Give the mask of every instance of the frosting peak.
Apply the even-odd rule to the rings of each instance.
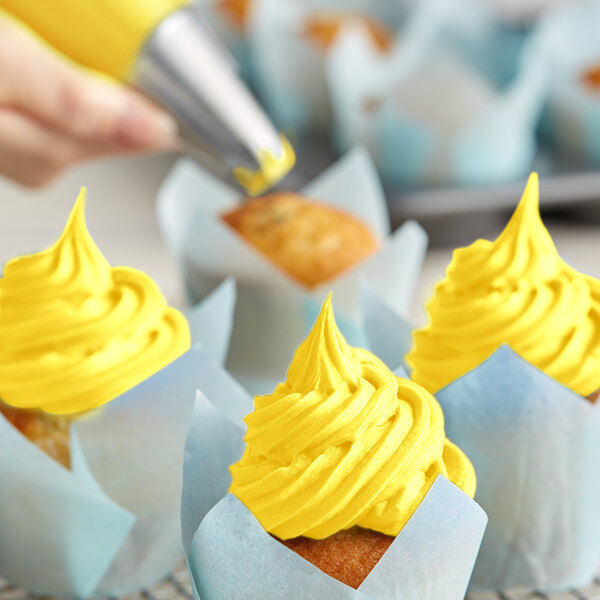
[[[396,536],[420,503],[439,473],[444,475],[472,496],[475,490],[475,474],[469,461],[458,448],[445,439],[443,413],[432,395],[412,381],[398,378],[376,357],[368,351],[350,347],[337,329],[328,297],[309,336],[298,349],[289,368],[287,381],[278,385],[272,395],[255,397],[255,411],[247,416],[246,449],[240,461],[231,467],[233,481],[230,489],[254,514],[266,530],[283,539],[301,536],[323,538],[355,525]]]
[[[555,246],[548,231],[543,224],[539,208],[539,181],[537,173],[532,173],[528,181],[521,200],[504,230],[493,244],[493,252],[499,256],[505,255],[511,258],[511,262],[508,267],[514,264],[515,270],[523,268],[523,261],[528,260],[542,276],[553,273],[555,269],[556,261],[559,257]],[[521,271],[515,271],[514,276],[519,276]]]
[[[315,323],[308,337],[297,349],[293,360],[288,369],[287,383],[289,387],[299,393],[307,393],[313,390],[326,394],[332,393],[341,386],[356,389],[358,382],[358,374],[355,366],[350,348],[346,343],[333,318],[333,310],[331,304],[331,294],[329,294]]]
[[[77,413],[100,406],[136,385],[169,363],[189,348],[190,336],[186,320],[178,311],[168,307],[155,283],[143,272],[124,267],[111,267],[92,239],[85,222],[85,205],[86,191],[83,187],[60,239],[47,250],[8,261],[0,281],[0,397],[6,404],[19,408],[36,408],[55,414]]]
[[[502,344],[508,344],[525,359],[576,392],[586,396],[600,387],[600,282],[573,269],[561,259],[540,215],[538,176],[534,173],[530,177],[522,199],[501,235],[494,241],[478,240],[470,246],[455,251],[444,280],[437,284],[433,297],[427,305],[430,324],[414,333],[414,346],[406,358],[413,370],[412,379],[434,392],[480,364]]]

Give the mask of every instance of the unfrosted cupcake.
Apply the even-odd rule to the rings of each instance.
[[[324,52],[329,50],[344,27],[353,26],[364,27],[369,41],[378,53],[387,53],[393,45],[394,37],[394,32],[381,21],[371,16],[358,13],[329,11],[321,13],[317,12],[309,17],[304,25],[304,36]]]
[[[583,83],[593,92],[600,93],[600,64],[595,64],[586,69],[582,74],[581,78]]]
[[[143,272],[126,267],[112,267],[97,248],[87,229],[84,215],[86,190],[82,190],[60,239],[49,248],[41,252],[12,259],[6,265],[0,283],[0,410],[8,421],[42,450],[65,466],[69,466],[69,423],[83,413],[100,407],[145,380],[184,353],[190,346],[189,326],[183,315],[168,306],[156,284]]]
[[[328,574],[354,588],[358,587],[409,520],[439,475],[443,475],[472,497],[475,491],[475,473],[467,457],[445,437],[442,410],[431,394],[415,383],[395,376],[381,361],[368,351],[348,346],[335,323],[329,297],[309,335],[299,347],[290,365],[285,383],[279,384],[271,395],[255,397],[255,411],[247,416],[246,448],[240,461],[229,468],[233,479],[230,491],[241,500],[270,534]]]
[[[368,15],[363,15],[357,12],[345,11],[329,11],[321,14],[317,13],[309,18],[305,24],[304,33],[308,39],[315,43],[322,50],[327,51],[334,41],[344,25],[353,24],[364,25],[367,31],[375,49],[381,52],[387,52],[391,46],[393,39],[393,33],[383,22]],[[243,31],[247,28],[252,8],[253,0],[217,0],[216,5],[217,10],[239,31]]]
[[[239,233],[244,239],[296,280],[310,289],[337,276],[374,252],[379,244],[374,234],[358,219],[343,211],[290,192],[277,192],[255,199],[249,200],[233,210],[223,215],[223,220]]]
[[[480,364],[502,345],[507,344],[524,359],[581,396],[591,396],[600,386],[600,280],[578,272],[561,259],[539,213],[539,187],[537,174],[532,174],[522,199],[506,228],[495,241],[479,240],[468,247],[457,249],[442,281],[437,284],[432,299],[426,304],[430,324],[414,333],[414,347],[407,356],[407,362],[412,368],[412,379],[434,393]]]
[[[216,3],[216,7],[225,18],[238,30],[242,31],[246,28],[252,1],[253,0],[218,0]]]

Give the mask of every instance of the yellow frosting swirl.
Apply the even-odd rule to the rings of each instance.
[[[412,369],[413,380],[434,392],[478,365],[505,343],[525,359],[577,393],[587,395],[600,387],[600,282],[573,269],[560,258],[549,234],[542,222],[539,211],[539,187],[537,175],[532,173],[520,203],[502,234],[493,242],[481,239],[469,246],[455,251],[444,280],[437,284],[433,297],[427,304],[429,325],[414,333],[414,347],[406,358]]]
[[[411,381],[398,378],[369,351],[349,347],[335,324],[330,298],[325,303],[310,334],[297,350],[289,369],[286,382],[279,384],[272,395],[255,397],[255,411],[247,416],[246,448],[241,460],[230,468],[233,479],[230,491],[242,501],[268,531],[282,539],[303,536],[320,539],[355,525],[396,536],[422,500],[438,474],[443,474],[472,497],[475,490],[475,475],[471,463],[458,448],[445,439],[443,415],[440,407],[431,394]]]
[[[77,413],[100,406],[143,381],[187,350],[190,345],[190,334],[186,320],[177,310],[168,307],[156,284],[145,273],[126,267],[111,267],[93,241],[87,229],[84,214],[86,191],[82,189],[62,235],[54,245],[42,252],[14,259],[7,263],[0,284],[0,397],[5,403],[18,408],[38,408],[53,414]]]

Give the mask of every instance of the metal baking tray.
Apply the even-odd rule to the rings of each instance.
[[[389,204],[392,223],[396,226],[410,218],[417,220],[427,230],[432,246],[456,246],[470,243],[474,238],[483,237],[497,230],[500,223],[504,223],[506,215],[513,211],[525,187],[526,180],[506,184],[460,188],[424,189],[389,195]],[[600,171],[552,172],[540,175],[540,205],[542,212],[561,212],[590,221],[600,222]]]
[[[518,202],[525,187],[526,177],[521,180],[497,184],[462,187],[457,186],[425,187],[409,190],[386,190],[392,225],[397,227],[408,219],[415,219],[424,227],[429,236],[431,246],[458,246],[471,243],[474,239],[487,236],[498,231]],[[530,170],[540,174],[540,204],[542,212],[561,212],[570,216],[600,223],[600,170],[582,166],[580,162],[565,159],[542,145]],[[299,152],[297,167],[277,188],[297,190],[337,160],[330,142],[324,139],[310,141],[305,149]]]

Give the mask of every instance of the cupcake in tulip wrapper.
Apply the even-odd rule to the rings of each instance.
[[[360,31],[345,31],[330,54],[327,66],[337,145],[343,150],[359,143],[368,148],[386,185],[393,187],[411,187],[428,184],[472,184],[508,180],[523,175],[530,167],[536,148],[534,131],[546,95],[549,73],[548,62],[536,35],[532,35],[527,41],[502,29],[483,3],[472,0],[426,0],[415,8],[403,30],[402,42],[386,55],[375,54]]]
[[[401,2],[389,2],[385,0],[320,0],[254,0],[249,23],[248,36],[258,93],[274,121],[294,139],[302,138],[308,133],[328,136],[331,123],[331,115],[326,77],[326,61],[339,36],[344,30],[358,30],[364,33],[369,47],[378,54],[386,55],[397,42],[397,31],[408,12]]]
[[[544,18],[539,26],[553,59],[553,78],[549,93],[547,114],[544,125],[554,147],[568,160],[575,160],[596,166],[600,165],[600,42],[596,26],[600,18],[600,1],[587,1],[559,7]]]
[[[195,391],[208,375],[201,367],[210,359],[224,360],[231,326],[235,289],[230,280],[190,313],[189,320],[167,304],[155,283],[145,273],[125,267],[112,267],[103,257],[87,230],[84,215],[85,191],[81,193],[60,239],[47,250],[8,261],[0,281],[0,490],[0,577],[36,593],[78,597],[118,594],[153,583],[168,573],[180,555],[178,507],[181,487],[180,462]],[[207,343],[190,346],[192,339]]]
[[[290,356],[314,320],[315,304],[320,305],[329,290],[334,290],[342,330],[353,342],[362,343],[362,330],[359,316],[358,281],[365,277],[399,312],[406,313],[426,247],[426,234],[415,222],[407,222],[391,235],[385,200],[376,173],[366,153],[358,148],[347,155],[295,195],[285,192],[277,192],[250,202],[191,163],[179,163],[160,190],[158,201],[159,222],[166,242],[182,268],[192,302],[202,298],[227,276],[236,277],[238,295],[227,369],[253,393],[265,393],[283,378]]]
[[[470,497],[475,490],[475,473],[466,455],[445,437],[442,410],[426,389],[397,376],[370,352],[349,346],[335,324],[331,302],[327,299],[307,339],[298,347],[285,378],[270,395],[255,397],[254,410],[245,417],[246,434],[241,417],[252,409],[250,397],[242,398],[239,387],[223,378],[222,386],[211,389],[215,403],[199,392],[186,444],[182,504],[182,529],[184,546],[196,597],[208,600],[224,598],[301,599],[315,598],[392,600],[405,598],[462,600],[487,521],[484,513]]]
[[[600,517],[595,503],[600,491],[600,416],[594,402],[600,383],[600,281],[576,271],[561,259],[539,215],[537,175],[531,177],[521,201],[504,231],[495,241],[479,240],[468,247],[456,250],[444,280],[438,283],[427,306],[429,325],[413,333],[413,345],[406,357],[412,379],[433,392],[444,410],[448,435],[468,453],[479,475],[476,499],[489,515],[489,525],[472,578],[472,588],[534,587],[538,589],[565,589],[589,583],[597,574],[600,563]],[[370,346],[389,350],[391,339],[384,339],[383,323],[377,321],[384,312],[388,325],[394,316],[371,289],[363,294]],[[406,338],[398,337],[398,345],[406,349]]]

